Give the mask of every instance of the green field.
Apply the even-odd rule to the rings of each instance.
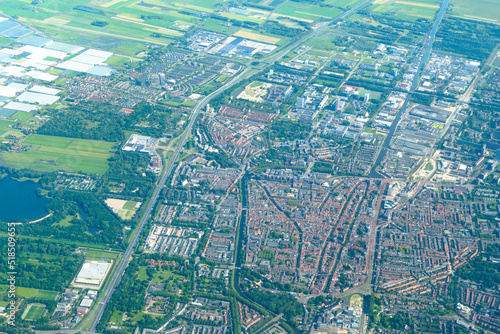
[[[440,7],[436,1],[432,0],[423,0],[419,1],[409,0],[391,0],[378,4],[373,5],[368,9],[373,10],[374,14],[383,15],[391,14],[394,18],[410,21],[415,21],[423,18],[432,21]]]
[[[13,40],[9,38],[4,37],[0,37],[0,45],[6,45],[12,42]]]
[[[280,5],[275,11],[276,14],[281,14],[295,17],[315,21],[320,19],[329,18],[333,18],[341,14],[343,11],[337,8],[323,7],[311,4],[305,4],[292,1],[288,1]]]
[[[48,171],[63,170],[68,171],[104,174],[109,167],[108,161],[118,143],[50,136],[32,135],[22,142],[23,146],[31,145],[31,149],[17,153],[7,152],[0,156],[0,159],[6,163],[16,168],[29,168],[39,170]]]
[[[10,130],[10,126],[15,125],[15,122],[10,120],[6,120],[0,119],[0,136],[4,134],[5,133]]]
[[[34,297],[46,300],[54,300],[58,293],[54,291],[43,290],[35,289],[37,288],[16,287],[16,294],[18,297],[29,298],[34,298]],[[6,285],[0,285],[0,295],[4,294],[7,290],[8,286]]]
[[[20,111],[9,118],[12,120],[19,120],[22,122],[23,122],[32,117],[34,115],[30,114],[32,113]]]
[[[85,253],[85,258],[88,260],[102,260],[111,259],[115,260],[121,257],[121,254],[117,252],[99,250],[97,249],[84,248],[82,249]]]
[[[28,305],[22,316],[22,319],[27,320],[38,320],[42,315],[46,307],[37,305],[31,304],[33,305]]]
[[[452,14],[469,19],[478,20],[491,23],[500,24],[500,2],[497,0],[454,0]]]

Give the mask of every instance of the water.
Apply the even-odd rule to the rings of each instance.
[[[27,181],[21,182],[11,178],[9,175],[0,180],[0,221],[5,222],[21,222],[37,220],[47,215],[48,213],[46,206],[50,203],[50,199],[37,194],[38,185],[32,181]]]
[[[397,126],[402,116],[406,111],[410,98],[411,93],[415,91],[418,86],[420,72],[427,61],[430,55],[437,30],[446,11],[449,1],[450,0],[444,0],[437,17],[433,25],[430,33],[426,42],[424,53],[419,63],[416,74],[415,74],[410,91],[404,103],[390,127],[389,132],[383,144],[379,155],[368,176],[371,178],[382,178],[387,175],[376,171],[377,167],[380,166],[387,153],[387,150],[390,149],[390,144],[395,132]]]

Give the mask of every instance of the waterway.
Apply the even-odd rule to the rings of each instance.
[[[18,181],[8,176],[0,179],[0,222],[25,222],[40,219],[48,214],[46,207],[50,202],[50,199],[39,195],[37,183],[32,181]]]
[[[428,36],[425,43],[425,50],[420,61],[411,86],[410,92],[391,125],[387,136],[383,143],[377,159],[368,176],[372,178],[383,178],[387,176],[381,173],[376,170],[381,164],[385,157],[390,146],[391,141],[401,117],[405,114],[411,95],[416,89],[418,85],[420,73],[423,67],[427,62],[430,55],[437,30],[446,11],[449,1],[450,0],[444,0],[437,17]]]

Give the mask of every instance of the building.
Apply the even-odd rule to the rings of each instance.
[[[112,263],[100,261],[85,261],[80,271],[77,276],[73,282],[72,286],[83,288],[100,289],[111,267]]]

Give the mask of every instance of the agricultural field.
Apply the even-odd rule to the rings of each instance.
[[[13,125],[15,125],[15,122],[10,120],[8,120],[0,119],[0,136],[2,136],[6,133],[12,129],[10,127]]]
[[[26,308],[22,315],[22,319],[24,320],[35,321],[39,319],[43,314],[45,310],[45,305],[41,304],[29,304]]]
[[[375,0],[370,8],[375,14],[387,16],[388,15],[397,19],[412,21],[415,21],[419,19],[426,19],[430,21],[433,19],[440,7],[440,4],[435,0],[410,1],[402,0]]]
[[[452,4],[452,14],[463,18],[482,21],[487,23],[491,23],[500,24],[500,2],[496,0],[454,0]]]
[[[111,156],[118,143],[113,143],[101,141],[87,140],[52,136],[32,135],[24,140],[21,144],[24,146],[32,146],[28,149],[17,153],[11,152],[4,153],[0,158],[3,162],[16,168],[29,168],[37,170],[50,171],[60,170],[77,172],[79,171],[89,173],[103,174],[108,170],[109,166],[108,160]]]
[[[283,15],[298,19],[307,20],[311,22],[321,19],[326,18],[332,18],[342,14],[342,10],[334,7],[322,7],[308,3],[306,4],[292,1],[288,1],[280,5],[275,9],[275,14]]]

